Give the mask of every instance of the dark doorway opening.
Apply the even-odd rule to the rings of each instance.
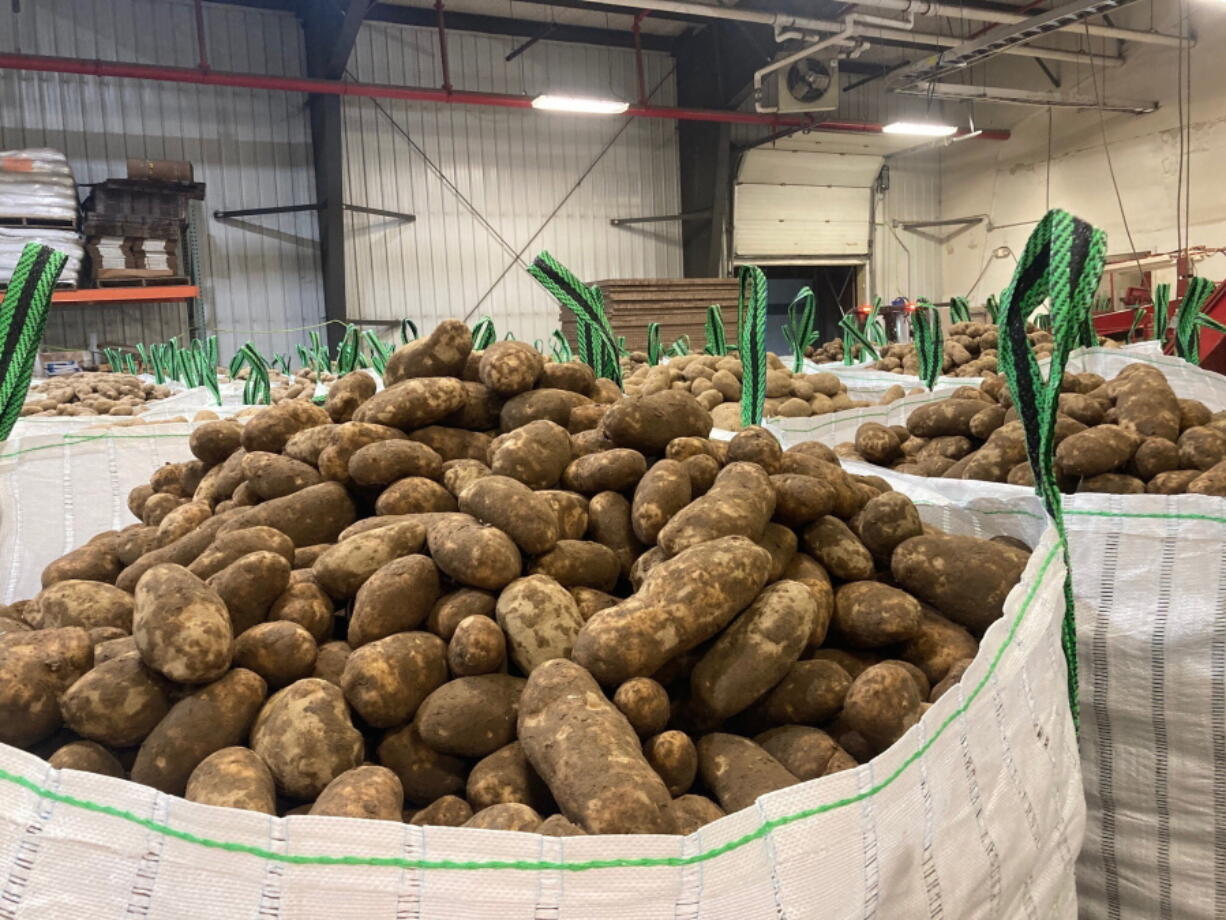
[[[806,285],[813,291],[816,299],[816,324],[819,334],[818,342],[825,342],[840,336],[839,322],[844,313],[856,309],[860,265],[806,265],[802,266],[762,266],[768,283],[767,349],[781,355],[790,354],[792,349],[783,335],[783,327],[787,320],[787,307]]]

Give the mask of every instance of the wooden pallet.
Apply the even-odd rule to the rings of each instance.
[[[190,279],[185,276],[160,276],[156,277],[117,277],[96,279],[96,286],[100,288],[117,287],[155,287],[181,285],[187,285],[191,283]]]
[[[75,218],[68,219],[41,217],[15,216],[0,215],[0,227],[17,227],[35,229],[75,230],[78,222]]]
[[[659,322],[661,340],[666,347],[682,335],[689,335],[691,350],[700,351],[705,343],[705,324],[708,307],[713,304],[720,305],[728,342],[736,341],[736,309],[739,287],[737,279],[621,279],[597,281],[594,285],[600,288],[604,297],[606,310],[616,335],[625,336],[629,350],[645,350],[648,323]],[[571,341],[575,340],[576,322],[571,312],[562,310],[561,327]]]

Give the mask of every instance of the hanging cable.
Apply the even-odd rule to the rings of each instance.
[[[1134,257],[1139,275],[1139,282],[1148,292],[1150,288],[1140,261],[1140,257],[1133,238],[1126,214],[1120,189],[1115,172],[1106,130],[1102,94],[1099,89],[1095,65],[1091,59],[1089,66],[1098,116],[1103,148],[1118,207],[1130,250]],[[1086,29],[1086,49],[1090,50],[1092,43],[1088,29],[1088,23],[1083,23]],[[1104,93],[1106,77],[1104,72]]]
[[[1053,108],[1049,107],[1048,112],[1047,151],[1045,182],[1045,212],[1051,210],[1051,201],[1050,197],[1053,135]]]

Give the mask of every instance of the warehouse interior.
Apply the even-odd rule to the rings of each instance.
[[[197,302],[86,305],[54,311],[47,341],[67,346],[158,341],[189,332],[188,310],[231,351],[247,339],[278,353],[304,340],[298,329],[330,319],[389,324],[409,315],[424,329],[446,316],[492,317],[497,327],[531,342],[557,329],[556,307],[523,270],[539,251],[548,250],[584,279],[726,277],[738,266],[857,265],[854,301],[984,296],[1005,286],[1030,230],[1049,206],[1065,208],[1109,232],[1111,256],[1204,247],[1197,262],[1207,275],[1222,274],[1223,227],[1214,164],[1223,146],[1221,72],[1211,48],[1223,25],[1212,2],[1143,2],[1057,7],[1063,14],[1039,25],[1043,4],[1024,7],[1035,29],[925,82],[921,72],[938,50],[967,45],[1024,16],[1007,4],[940,5],[894,0],[855,5],[751,2],[702,10],[664,0],[653,5],[460,0],[437,9],[425,1],[199,2],[171,0],[28,0],[0,10],[0,149],[51,148],[64,152],[81,187],[123,174],[125,159],[188,161],[206,192],[195,212]],[[836,62],[838,91],[810,111],[771,114],[768,96],[755,100],[755,71],[821,42],[826,45],[800,61]],[[630,102],[629,117],[538,112],[523,105],[547,91]],[[264,78],[332,81],[377,88],[356,96],[296,92],[272,87]],[[910,120],[956,127],[946,138],[880,133],[883,125]],[[795,63],[759,75],[764,94],[774,94],[778,76],[800,74]],[[398,97],[388,87],[418,88],[422,98]],[[839,32],[805,29],[811,19]]]

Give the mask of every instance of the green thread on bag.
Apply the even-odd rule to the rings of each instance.
[[[543,860],[435,860],[394,857],[305,855],[279,853],[261,847],[199,836],[126,810],[50,790],[25,777],[0,769],[0,780],[21,787],[47,800],[120,819],[162,835],[209,848],[250,855],[267,861],[300,865],[333,865],[434,870],[482,870],[561,871],[578,872],[609,868],[681,867],[707,862],[764,838],[776,829],[855,804],[875,796],[890,786],[929,750],[978,698],[996,671],[1007,649],[1012,646],[1020,627],[1063,544],[1058,541],[1044,557],[1000,645],[992,657],[984,674],[956,708],[937,727],[896,769],[879,782],[856,794],[804,810],[766,820],[752,831],[716,847],[686,857],[654,857],[590,860],[574,863]]]
[[[1054,472],[1054,434],[1061,383],[1070,353],[1087,334],[1091,304],[1105,264],[1106,238],[1103,232],[1061,210],[1050,210],[1032,232],[1012,279],[1000,300],[999,360],[1007,378],[1013,403],[1020,415],[1025,430],[1027,452],[1038,492],[1064,543],[1063,500]],[[1068,669],[1068,697],[1075,725],[1079,725],[1076,634],[1071,574],[1065,574],[1066,610],[1062,630],[1062,644]],[[1025,319],[1046,301],[1049,306],[1048,317],[1054,341],[1047,379],[1043,378],[1026,334]]]

